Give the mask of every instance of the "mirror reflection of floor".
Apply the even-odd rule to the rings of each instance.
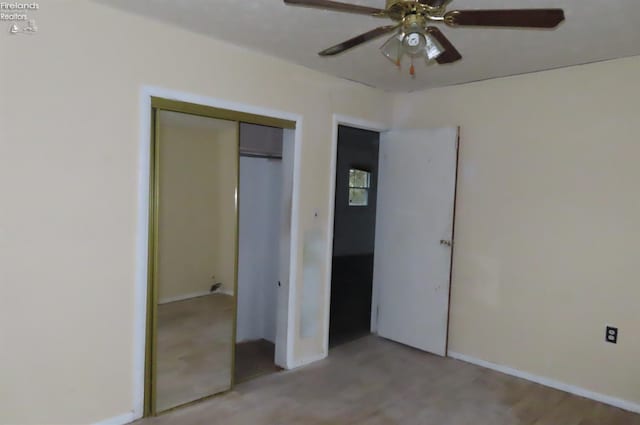
[[[267,340],[261,339],[261,340],[238,343],[236,346],[235,382],[240,383],[268,374],[273,373],[281,369],[274,364],[275,349],[275,345]]]
[[[186,300],[158,305],[156,360],[157,364],[156,401],[156,410],[160,412],[229,389],[231,380],[233,320],[233,297],[225,294],[213,294]]]

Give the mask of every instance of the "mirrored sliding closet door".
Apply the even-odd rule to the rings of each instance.
[[[152,378],[154,412],[160,412],[228,390],[232,385],[235,338],[235,322],[237,259],[237,205],[239,126],[238,122],[162,110],[157,110],[155,130],[155,254],[154,274],[155,330]]]

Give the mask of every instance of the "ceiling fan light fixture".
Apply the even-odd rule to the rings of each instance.
[[[403,33],[395,34],[390,38],[386,41],[380,49],[382,54],[396,65],[399,65],[402,57],[404,53],[403,42],[402,44],[403,37]]]
[[[426,39],[425,54],[428,61],[433,61],[443,54],[446,50],[435,38],[429,35],[424,36]]]
[[[415,56],[421,55],[425,48],[427,43],[426,37],[422,32],[414,32],[406,33],[402,39],[402,43],[404,50],[408,55]]]

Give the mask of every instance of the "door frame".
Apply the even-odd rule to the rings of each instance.
[[[354,117],[338,114],[333,114],[332,122],[332,135],[331,148],[329,206],[327,232],[327,264],[325,274],[326,278],[325,293],[325,298],[327,301],[324,307],[325,326],[324,327],[325,331],[323,335],[323,355],[328,355],[329,347],[329,336],[331,293],[331,283],[334,231],[335,209],[336,178],[337,164],[338,130],[340,125],[381,133],[390,130],[389,126],[383,123],[364,120]],[[376,288],[372,287],[372,298],[371,331],[375,333],[376,327],[374,318],[375,306],[377,306]]]
[[[293,358],[294,323],[296,283],[299,212],[302,129],[302,117],[298,114],[275,110],[151,86],[143,86],[140,93],[139,106],[140,121],[139,136],[138,185],[138,210],[136,240],[136,275],[134,312],[133,393],[133,415],[136,420],[151,413],[151,405],[144,400],[150,389],[150,351],[148,345],[153,331],[150,305],[153,300],[150,296],[155,292],[151,281],[153,273],[151,266],[155,235],[153,214],[155,209],[152,203],[157,199],[153,191],[155,187],[154,179],[155,110],[170,110],[198,115],[281,127],[285,128],[285,140],[292,139],[294,144],[292,201],[291,206],[290,251],[288,276],[289,280],[288,290],[285,294],[286,322],[283,329],[278,332],[276,345],[282,348],[276,351],[276,363],[286,369],[294,367]]]

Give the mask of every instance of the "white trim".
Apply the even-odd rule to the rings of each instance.
[[[138,414],[134,411],[114,417],[110,418],[95,423],[92,425],[122,425],[129,424],[139,418],[136,415]]]
[[[330,181],[329,206],[327,232],[327,257],[325,295],[325,322],[323,340],[323,354],[313,361],[321,359],[328,355],[330,312],[331,276],[332,268],[333,242],[335,211],[336,175],[337,161],[338,125],[344,125],[355,128],[379,132],[389,131],[389,126],[382,123],[369,121],[349,116],[337,114],[333,114],[332,127],[331,158],[329,174]],[[373,290],[372,293],[372,318],[374,310],[374,303],[377,299]],[[375,331],[373,324],[372,320],[372,331]]]
[[[286,331],[286,358],[287,364],[283,366],[287,369],[294,369],[294,345],[296,324],[295,320],[296,312],[297,267],[299,239],[300,203],[300,187],[302,168],[301,164],[302,160],[302,135],[303,121],[301,116],[297,116],[296,121],[296,127],[294,135],[294,160],[293,167],[292,196],[292,205],[290,239],[290,251],[288,293],[288,304]],[[290,130],[285,129],[283,136],[285,138],[290,134]],[[283,139],[283,143],[287,141]]]
[[[146,324],[148,280],[148,265],[150,174],[151,159],[150,150],[151,128],[151,96],[143,87],[139,104],[140,124],[139,132],[138,191],[138,209],[136,245],[136,279],[134,291],[133,368],[133,420],[143,417],[144,411],[146,342]]]
[[[506,366],[500,365],[459,353],[449,351],[448,357],[490,369],[509,375],[520,378],[552,388],[596,401],[636,413],[640,413],[640,404],[595,392],[579,387],[558,381],[549,378],[536,375]]]
[[[299,212],[302,132],[302,115],[245,104],[152,86],[142,86],[140,91],[139,106],[140,126],[139,130],[138,209],[136,243],[136,279],[134,291],[133,370],[132,382],[133,390],[133,411],[126,416],[128,422],[142,418],[144,409],[144,386],[147,298],[148,227],[150,174],[151,104],[151,97],[158,97],[225,109],[282,119],[296,122],[294,149],[294,177],[292,201],[290,272],[288,300],[289,311],[286,336],[287,368],[293,364],[294,320],[295,291],[297,270],[297,256],[299,237]],[[112,420],[122,420],[123,415]],[[99,424],[112,424],[112,421]]]
[[[142,86],[142,95],[149,97],[159,97],[165,99],[197,104],[222,109],[233,110],[231,111],[241,112],[296,122],[296,130],[298,123],[302,118],[300,114],[293,113],[241,103],[228,101],[223,99],[215,98],[153,86]]]

